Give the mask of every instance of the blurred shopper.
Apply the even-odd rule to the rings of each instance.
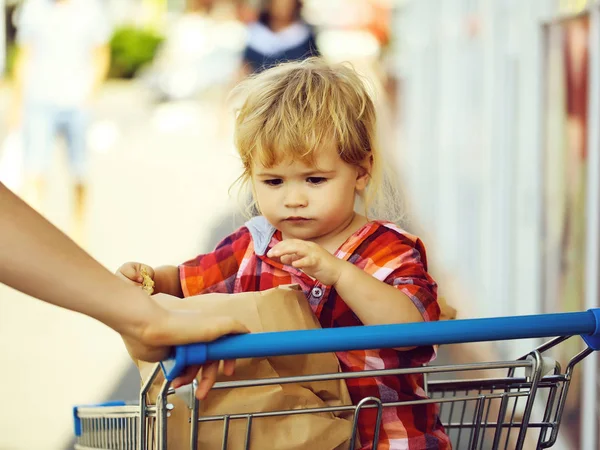
[[[282,62],[298,60],[319,55],[317,48],[314,31],[301,17],[302,2],[298,0],[267,0],[260,13],[257,21],[249,25],[247,42],[244,54],[244,69],[246,73],[259,72]]]
[[[185,11],[171,22],[165,35],[165,40],[161,45],[151,65],[142,72],[141,76],[146,85],[150,88],[159,100],[170,101],[184,100],[216,93],[220,102],[223,95],[218,88],[227,87],[236,77],[245,43],[246,29],[245,25],[236,20],[236,12],[234,4],[227,0],[188,0]]]
[[[105,78],[108,68],[110,56],[108,43],[111,30],[102,4],[97,0],[26,0],[16,14],[18,54],[15,64],[15,93],[11,117],[11,128],[22,128],[24,149],[25,193],[35,205],[42,202],[56,139],[60,134],[65,138],[75,199],[75,219],[81,224],[85,207],[87,165],[86,132],[88,117],[88,109],[95,93]]]

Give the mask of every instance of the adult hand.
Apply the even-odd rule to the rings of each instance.
[[[129,352],[132,358],[150,362],[158,362],[168,357],[172,346],[187,344],[193,342],[208,342],[229,334],[247,333],[248,329],[241,323],[229,317],[220,317],[207,319],[203,316],[201,311],[175,310],[167,310],[156,304],[157,310],[139,335],[122,335]],[[197,365],[188,367],[182,375],[174,380],[172,384],[175,388],[192,382],[201,370],[201,377],[196,394],[198,398],[203,399],[215,382],[218,372],[219,361],[214,361],[201,366]],[[224,367],[224,375],[232,375],[235,361],[226,361]],[[159,297],[164,294],[159,294],[153,297]]]

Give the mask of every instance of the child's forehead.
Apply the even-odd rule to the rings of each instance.
[[[316,161],[314,163],[297,159],[287,159],[285,160],[277,161],[271,165],[265,165],[259,161],[255,161],[254,166],[255,172],[260,173],[300,173],[332,171],[336,168],[329,164],[324,165]]]
[[[283,151],[276,152],[276,158],[271,164],[267,164],[259,158],[254,158],[254,164],[257,169],[297,170],[302,171],[312,170],[317,171],[333,171],[340,164],[341,159],[335,148],[327,146],[318,148],[304,154],[296,155]]]

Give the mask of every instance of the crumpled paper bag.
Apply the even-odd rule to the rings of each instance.
[[[183,299],[161,297],[160,302],[162,306],[173,309],[198,309],[204,311],[207,317],[227,315],[239,320],[252,332],[264,332],[320,328],[320,324],[314,315],[303,293],[297,285],[288,285],[264,291],[235,294],[209,294]],[[344,379],[330,381],[212,390],[206,399],[200,403],[200,417],[227,414],[237,414],[345,405],[352,405]],[[251,431],[251,449],[304,450],[348,449],[352,429],[352,413],[338,413],[302,414],[253,419]],[[334,353],[243,359],[236,361],[235,374],[231,377],[220,376],[217,381],[229,381],[305,375],[340,372],[340,366]],[[167,422],[168,449],[172,450],[189,448],[191,412],[184,399],[178,396],[170,396],[168,401],[175,406]],[[199,423],[198,450],[222,449],[223,420]],[[227,446],[228,450],[243,449],[246,437],[247,419],[230,420]],[[149,397],[153,403],[164,380],[161,373],[155,380],[149,393]],[[152,373],[153,364],[137,362],[143,381]]]

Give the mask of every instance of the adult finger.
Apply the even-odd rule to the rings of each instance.
[[[217,378],[219,362],[210,362],[203,366],[201,379],[198,385],[196,392],[196,397],[202,401],[206,396],[214,384]]]
[[[235,368],[235,360],[225,360],[224,362],[223,369],[223,373],[227,376],[231,376],[234,374]]]
[[[186,368],[183,374],[173,380],[172,384],[171,384],[173,388],[178,388],[185,385],[192,383],[192,382],[200,371],[201,367],[200,365],[194,365]]]

